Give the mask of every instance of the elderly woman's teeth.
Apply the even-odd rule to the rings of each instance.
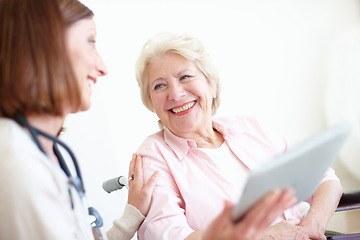
[[[171,108],[172,112],[177,113],[179,113],[189,109],[196,103],[194,102],[190,102],[192,103],[189,103],[181,107],[172,109]]]

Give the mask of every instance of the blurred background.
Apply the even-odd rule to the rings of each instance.
[[[158,131],[157,116],[146,109],[142,104],[138,87],[135,79],[134,68],[137,57],[144,43],[152,36],[160,32],[188,33],[202,40],[220,72],[222,87],[222,101],[217,115],[251,114],[258,118],[265,127],[285,137],[289,142],[290,146],[314,134],[339,121],[347,120],[353,124],[353,130],[338,159],[333,166],[343,185],[345,191],[360,189],[360,56],[360,0],[224,0],[220,1],[210,0],[83,0],[82,2],[94,11],[97,25],[97,47],[109,70],[109,74],[99,80],[93,90],[93,105],[89,111],[70,116],[65,124],[66,131],[62,137],[74,150],[82,169],[90,205],[96,206],[102,213],[105,220],[104,230],[110,229],[113,220],[121,216],[127,200],[127,190],[123,189],[109,194],[102,189],[102,183],[108,179],[122,175],[127,177],[129,164],[132,155],[148,134]],[[335,213],[327,229],[345,232],[360,232],[360,212],[350,211],[346,213]]]

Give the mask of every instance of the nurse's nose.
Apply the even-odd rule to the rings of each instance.
[[[99,75],[100,76],[104,76],[108,74],[108,71],[106,66],[101,56],[98,54],[96,65],[96,70],[98,71]]]

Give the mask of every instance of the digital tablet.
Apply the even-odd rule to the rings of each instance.
[[[308,199],[314,193],[327,170],[336,159],[343,144],[349,134],[351,128],[349,123],[342,122],[337,124],[294,146],[289,148],[285,153],[278,155],[261,165],[249,174],[245,187],[238,203],[232,211],[232,221],[238,221],[249,208],[266,194],[274,188],[283,189],[290,187],[294,188],[296,197],[299,202]]]

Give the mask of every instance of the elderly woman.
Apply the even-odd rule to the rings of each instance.
[[[243,116],[238,116],[223,118],[214,116],[219,105],[220,86],[218,74],[200,41],[190,36],[166,33],[162,33],[149,40],[144,46],[136,64],[136,75],[144,105],[159,116],[160,131],[148,137],[137,151],[143,156],[144,180],[148,179],[153,171],[158,170],[161,176],[154,191],[150,210],[138,233],[139,239],[200,239],[203,231],[220,212],[224,201],[237,202],[239,198],[239,193],[244,184],[249,172],[274,155],[286,151],[287,143],[282,139],[268,135],[254,118]],[[342,192],[341,185],[333,170],[329,169],[311,200],[311,207],[306,217],[302,219],[297,208],[292,207],[284,211],[267,231],[264,238],[289,239],[301,238],[306,239],[323,239],[326,226],[337,205]]]

